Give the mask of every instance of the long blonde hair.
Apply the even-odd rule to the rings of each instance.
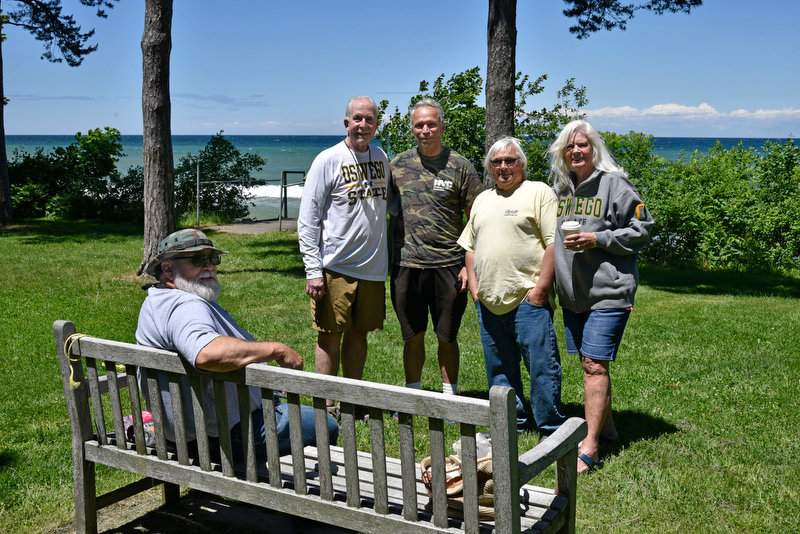
[[[565,149],[576,133],[583,133],[592,147],[592,163],[595,169],[607,172],[617,172],[627,177],[627,172],[616,162],[606,146],[601,136],[591,124],[584,120],[576,120],[567,124],[556,139],[548,149],[551,160],[551,166],[549,177],[557,193],[572,190],[573,186],[570,176],[571,170],[565,158]]]

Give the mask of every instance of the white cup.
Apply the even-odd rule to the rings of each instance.
[[[561,226],[562,232],[564,237],[580,232],[581,228],[579,223],[576,221],[564,221]]]

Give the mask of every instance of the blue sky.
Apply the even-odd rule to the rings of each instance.
[[[354,94],[366,94],[404,109],[421,82],[479,66],[485,76],[487,0],[371,0],[241,1],[175,0],[171,65],[172,125],[173,134],[279,135],[342,134],[345,101]],[[664,137],[783,137],[800,135],[800,46],[796,26],[800,13],[799,0],[707,0],[691,14],[652,15],[640,12],[625,31],[601,32],[579,41],[567,31],[572,22],[561,14],[565,4],[557,0],[518,0],[517,69],[534,78],[547,73],[546,91],[530,102],[531,108],[552,107],[556,92],[569,77],[587,88],[589,103],[584,110],[596,128],[624,133],[633,130]],[[5,125],[7,134],[67,134],[110,125],[125,134],[141,134],[141,41],[144,19],[144,1],[122,0],[103,20],[74,0],[63,0],[65,12],[72,13],[85,30],[94,27],[99,48],[77,68],[41,61],[42,45],[22,30],[7,26],[3,54],[6,96]]]

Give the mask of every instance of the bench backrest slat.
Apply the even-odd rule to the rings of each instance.
[[[249,387],[238,383],[237,388],[237,395],[239,410],[239,415],[245,465],[245,479],[251,482],[257,482],[258,476],[256,462],[255,438],[254,433],[254,426],[250,410],[250,398]]]
[[[447,525],[446,474],[446,465],[445,460],[448,455],[445,450],[445,444],[443,428],[444,423],[440,420],[430,419],[429,424],[430,450],[431,462],[431,491],[434,497],[433,513],[435,526],[442,528]]]
[[[87,360],[86,377],[89,387],[89,391],[95,422],[95,430],[99,442],[106,446],[109,443],[105,424],[105,417],[102,406],[100,382],[95,359]],[[111,386],[106,378],[105,383],[107,393]]]
[[[295,492],[302,495],[307,493],[307,486],[303,447],[304,449],[301,421],[301,407],[300,396],[295,393],[288,392],[286,399],[289,422],[291,453],[293,460],[293,473],[295,480]]]
[[[234,476],[234,463],[230,433],[221,430],[229,428],[229,422],[227,408],[227,394],[224,381],[219,379],[212,379],[215,402],[215,410],[217,422],[219,445],[223,475],[230,477]]]
[[[192,392],[192,405],[194,414],[198,461],[202,470],[207,471],[211,471],[211,456],[207,432],[207,418],[204,404],[202,400],[202,392],[206,390],[210,387],[210,381],[205,378],[194,375],[190,379],[190,384]]]
[[[342,402],[340,404],[341,428],[341,433],[344,451],[344,456],[346,487],[347,494],[346,499],[348,505],[355,508],[360,507],[360,483],[358,471],[357,442],[355,428],[355,407],[352,403]]]
[[[177,450],[178,460],[181,465],[189,465],[188,450],[188,441],[186,433],[186,428],[184,398],[181,376],[175,373],[169,372],[167,376],[171,402],[171,407],[173,419],[174,439],[175,446]],[[160,395],[160,392],[149,391],[151,396]]]
[[[372,459],[373,489],[374,495],[374,508],[377,513],[382,514],[388,513],[388,488],[386,463],[385,440],[384,414],[381,410],[370,409],[370,436]]]
[[[127,385],[129,391],[129,395],[136,448],[138,454],[142,455],[146,454],[146,444],[142,416],[142,408],[140,400],[140,394],[138,382],[132,379]],[[135,376],[136,369],[132,366],[126,366],[126,376]],[[119,385],[119,379],[115,380]]]
[[[156,439],[156,445],[157,455],[160,460],[167,460],[166,423],[166,418],[161,395],[154,394],[149,396],[150,405],[149,407],[154,419],[154,428]],[[148,391],[159,391],[158,386],[158,371],[150,369],[140,369],[144,374]]]
[[[315,426],[317,445],[318,458],[317,469],[319,474],[320,488],[320,495],[323,500],[329,501],[333,501],[333,485],[330,446],[330,437],[328,431],[328,422],[327,401],[323,398],[314,398],[313,403],[315,414]]]
[[[265,428],[268,471],[270,473],[269,482],[272,487],[277,488],[281,487],[281,478],[278,474],[281,472],[279,459],[279,446],[277,438],[277,425],[274,413],[274,390],[269,388],[262,388],[262,404],[264,412],[264,424]]]
[[[415,462],[415,456],[413,416],[404,412],[398,412],[398,438],[400,449],[401,472],[403,491],[403,515],[406,520],[414,521],[418,521],[418,514],[415,503],[417,498],[415,485],[417,477]]]

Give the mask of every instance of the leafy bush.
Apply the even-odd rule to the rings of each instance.
[[[144,222],[144,182],[142,166],[130,166],[125,175],[119,175],[109,178],[103,204],[99,214],[102,219],[140,222]]]
[[[740,145],[729,150],[724,149],[719,142],[704,155],[698,151],[676,162],[659,163],[655,172],[646,175],[641,183],[643,195],[655,220],[654,237],[642,254],[644,258],[657,263],[676,265],[685,263],[711,270],[776,273],[787,273],[800,269],[800,222],[794,217],[792,208],[800,201],[800,151],[790,138],[785,144],[768,143],[760,154],[755,148],[745,149]]]
[[[32,154],[25,151],[15,150],[9,164],[9,174],[16,215],[22,218],[47,217],[60,218],[97,218],[101,216],[108,191],[109,180],[120,178],[116,165],[122,155],[121,133],[114,128],[89,130],[85,136],[78,132],[73,143],[65,147],[56,147],[52,153],[45,153],[43,148],[36,148]]]
[[[240,220],[248,218],[251,195],[245,188],[265,183],[252,177],[251,172],[260,170],[267,160],[256,154],[243,154],[220,133],[214,135],[203,150],[196,156],[189,154],[181,159],[175,171],[175,187],[176,213],[179,218],[195,212],[197,207],[197,168],[200,164],[200,214],[215,215],[229,221]]]

